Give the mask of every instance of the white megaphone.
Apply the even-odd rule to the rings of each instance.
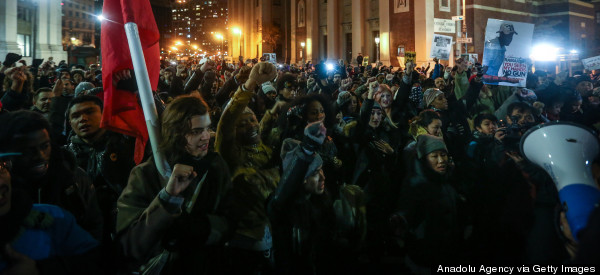
[[[574,237],[577,241],[577,236],[581,229],[585,228],[588,219],[591,213],[600,201],[600,190],[594,180],[591,169],[592,163],[598,154],[600,145],[596,136],[592,130],[574,123],[562,122],[553,122],[537,126],[527,131],[521,138],[520,148],[523,155],[529,160],[544,169],[554,181],[559,193],[559,198],[564,208],[567,220]]]

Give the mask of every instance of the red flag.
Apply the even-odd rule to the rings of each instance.
[[[159,32],[153,14],[149,0],[104,0],[103,13],[104,20],[102,21],[101,28],[102,78],[104,93],[104,106],[101,127],[124,134],[136,137],[135,162],[139,164],[143,160],[144,150],[149,137],[142,108],[137,95],[128,91],[118,90],[113,85],[112,78],[113,74],[124,69],[134,69],[124,27],[125,23],[132,22],[137,24],[138,29],[152,90],[156,90],[159,78],[160,66]]]

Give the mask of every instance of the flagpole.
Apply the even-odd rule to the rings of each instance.
[[[159,173],[163,178],[168,179],[171,174],[171,170],[162,153],[159,151],[158,146],[160,139],[158,123],[158,115],[157,113],[150,82],[138,31],[137,24],[130,22],[124,25],[130,50],[137,83],[143,111],[149,135],[149,137],[153,153],[155,164]]]

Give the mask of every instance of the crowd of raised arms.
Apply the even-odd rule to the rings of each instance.
[[[233,64],[207,59],[163,63],[154,99],[159,117],[160,142],[156,146],[171,170],[170,177],[160,174],[148,142],[142,162],[134,162],[135,138],[99,127],[107,104],[103,102],[102,73],[99,64],[84,66],[46,60],[31,67],[11,52],[3,61],[0,79],[0,274],[426,274],[442,266],[477,264],[490,266],[598,264],[600,257],[600,213],[596,208],[582,234],[572,237],[553,182],[546,172],[523,157],[518,150],[521,135],[533,126],[552,121],[568,121],[598,129],[600,118],[600,75],[587,71],[553,73],[529,68],[526,87],[493,86],[482,83],[482,67],[460,58],[448,67],[435,58],[426,68],[409,61],[400,68],[379,64],[362,66],[362,55],[357,60],[301,65],[273,64],[255,59]],[[113,86],[134,94],[139,93],[131,70],[113,73]],[[600,176],[600,165],[593,163],[595,182]]]

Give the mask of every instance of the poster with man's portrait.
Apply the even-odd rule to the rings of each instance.
[[[452,48],[452,37],[450,36],[441,35],[437,34],[434,34],[431,50],[430,55],[431,58],[435,57],[441,60],[449,60],[450,55]]]
[[[534,25],[527,23],[494,19],[488,19],[486,30],[482,66],[484,75],[483,80],[486,84],[510,86],[525,87],[528,69],[527,65],[530,52]]]

